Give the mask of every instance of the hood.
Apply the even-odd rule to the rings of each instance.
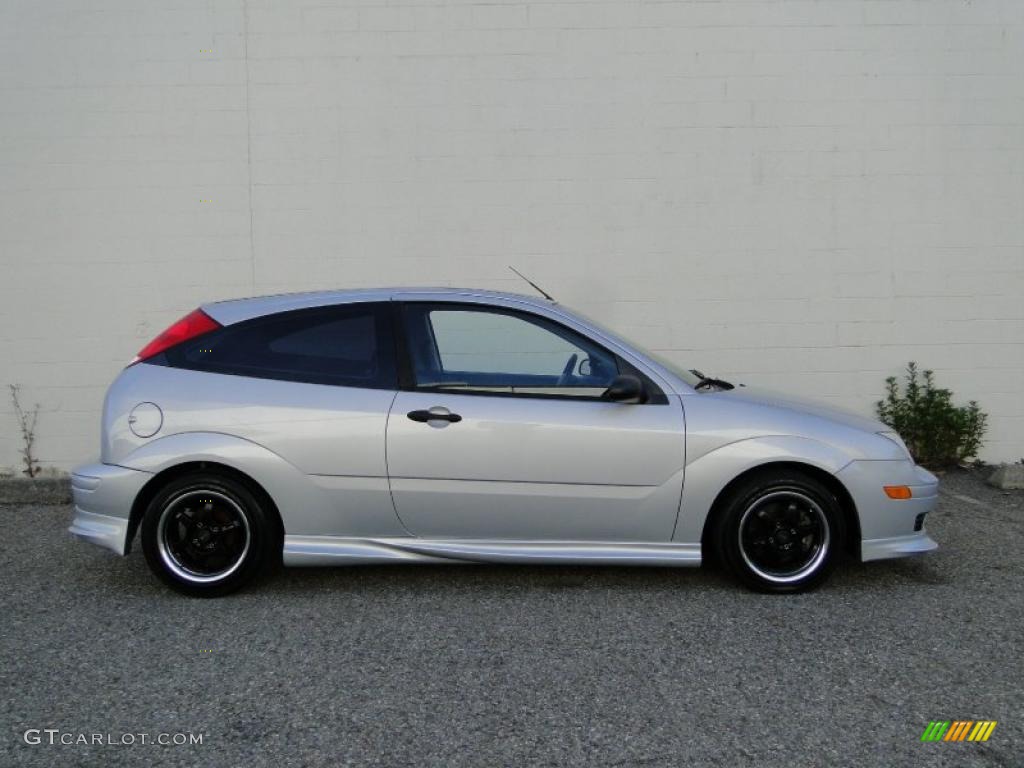
[[[877,420],[857,414],[857,413],[793,395],[756,387],[738,386],[731,390],[717,392],[718,396],[728,400],[785,409],[833,421],[848,427],[873,433],[882,432],[892,432],[892,428]]]

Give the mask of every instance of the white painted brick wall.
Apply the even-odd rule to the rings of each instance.
[[[512,262],[559,297],[647,344],[704,370],[813,396],[869,412],[887,377],[912,359],[937,370],[940,383],[979,401],[992,417],[985,458],[1012,461],[1024,455],[1024,8],[1020,0],[782,0],[539,2],[455,0],[405,3],[254,0],[179,0],[156,6],[115,0],[7,0],[0,13],[0,383],[19,382],[27,401],[42,403],[38,451],[45,464],[65,468],[96,455],[101,394],[123,364],[160,328],[201,302],[223,297],[323,287],[435,283],[523,289],[504,267]],[[19,441],[8,402],[0,404],[0,466],[15,466]]]

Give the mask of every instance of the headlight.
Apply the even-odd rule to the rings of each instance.
[[[899,446],[908,459],[914,460],[906,444],[897,432],[893,431],[882,431],[877,433],[879,435],[889,440]]]

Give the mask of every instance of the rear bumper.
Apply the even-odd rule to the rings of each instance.
[[[120,555],[125,555],[127,546],[128,518],[121,518],[91,513],[76,507],[74,519],[68,530],[75,537],[82,540],[110,550]]]
[[[74,503],[74,517],[68,530],[75,537],[113,551],[120,555],[126,555],[130,548],[129,518],[133,502],[145,483],[153,476],[149,473],[106,464],[92,464],[76,468],[72,473],[71,484]]]
[[[938,479],[928,471],[915,465],[909,460],[897,461],[854,461],[836,475],[850,492],[858,513],[861,531],[861,560],[866,561],[911,556],[935,550],[939,545],[928,536],[923,524],[924,517],[935,508],[938,497]],[[884,493],[884,486],[905,485],[911,489],[912,495],[910,499],[891,499]]]

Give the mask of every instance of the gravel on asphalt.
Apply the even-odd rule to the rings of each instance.
[[[944,476],[940,506],[927,523],[941,550],[919,559],[842,566],[820,591],[791,597],[750,594],[715,571],[578,567],[413,566],[286,570],[237,595],[218,600],[194,600],[169,592],[149,574],[139,547],[125,560],[68,536],[69,507],[0,507],[0,648],[1,766],[236,766],[786,766],[1024,766],[1024,492],[1002,492],[984,485],[977,473],[959,471]],[[25,744],[27,729],[59,729],[60,734],[99,734],[115,741],[125,734],[202,733],[203,744],[185,746],[48,744]],[[987,743],[921,743],[924,726],[936,720],[998,720]]]

